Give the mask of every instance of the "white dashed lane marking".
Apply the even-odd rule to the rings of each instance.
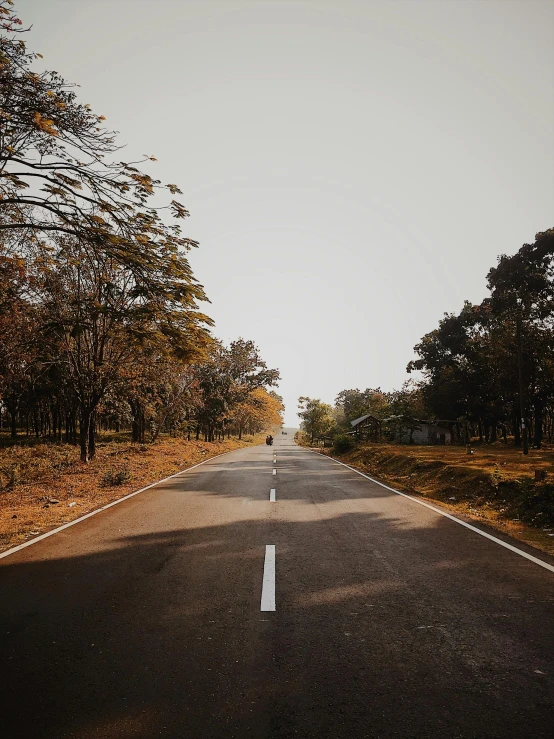
[[[275,563],[276,555],[275,551],[276,549],[275,545],[266,545],[263,578],[260,611],[276,611],[275,592],[275,576],[276,570]]]

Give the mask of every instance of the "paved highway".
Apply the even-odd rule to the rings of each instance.
[[[240,450],[214,459],[0,560],[1,695],[0,734],[5,737],[125,739],[129,737],[249,738],[485,738],[552,737],[554,712],[554,572],[414,501],[401,496],[321,456],[295,446],[290,436],[277,438],[275,446]],[[552,560],[512,541],[513,545],[552,566]]]

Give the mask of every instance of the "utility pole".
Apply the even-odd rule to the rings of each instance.
[[[516,317],[516,331],[517,353],[519,388],[520,413],[521,421],[523,454],[528,455],[528,437],[525,419],[525,410],[524,389],[522,363],[522,319],[521,302],[518,298],[518,305]]]

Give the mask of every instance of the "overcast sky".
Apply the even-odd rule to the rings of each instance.
[[[44,55],[44,65],[81,85],[80,97],[120,132],[130,158],[146,153],[159,159],[148,171],[163,181],[178,183],[191,216],[184,226],[187,235],[201,242],[190,261],[212,302],[207,311],[216,321],[215,334],[227,341],[242,336],[256,341],[269,365],[281,369],[288,425],[296,425],[297,396],[307,395],[331,402],[342,388],[400,388],[417,339],[435,327],[444,312],[459,312],[465,298],[478,303],[485,295],[486,274],[500,253],[512,253],[554,222],[554,2],[496,0],[305,0],[155,0],[17,0],[16,7],[25,24],[33,23],[30,46]]]

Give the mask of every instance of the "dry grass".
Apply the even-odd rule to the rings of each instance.
[[[501,443],[473,448],[473,454],[468,455],[464,447],[408,446],[380,443],[367,443],[344,455],[336,455],[330,450],[325,450],[342,460],[393,485],[404,492],[425,497],[472,518],[481,520],[495,528],[554,555],[554,450],[550,447],[539,450],[530,449],[527,457],[519,450]],[[544,470],[548,475],[544,482],[535,482],[535,470]]]
[[[210,443],[163,437],[152,445],[133,444],[121,439],[99,442],[96,459],[87,465],[80,464],[78,448],[66,444],[41,444],[25,446],[10,446],[0,450],[0,551],[7,549],[100,507],[146,485],[221,453],[260,443],[264,438],[260,435],[239,441],[235,439]]]

